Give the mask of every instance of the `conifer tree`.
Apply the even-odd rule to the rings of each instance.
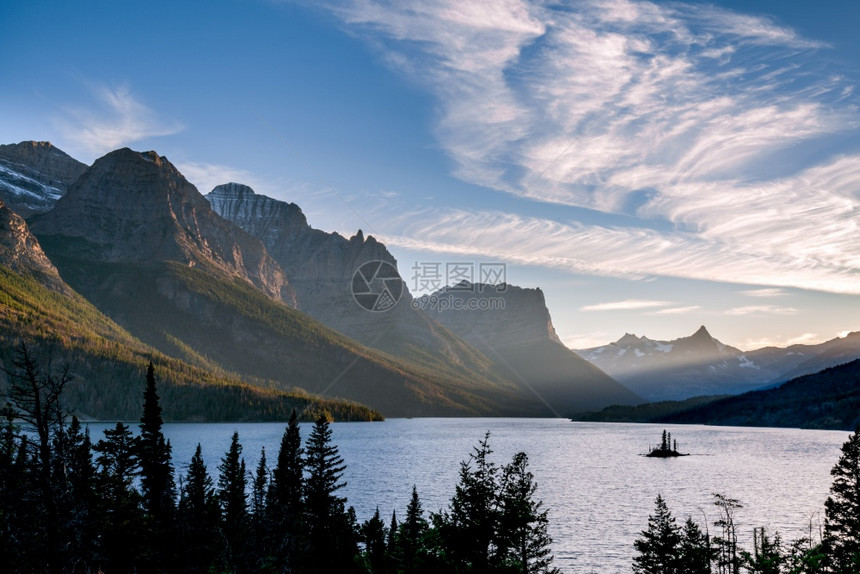
[[[548,511],[542,509],[542,502],[534,498],[537,487],[532,474],[528,469],[528,458],[525,452],[519,452],[513,458],[512,462],[503,468],[501,482],[499,523],[496,536],[497,562],[515,568],[518,573],[527,574],[558,573],[557,569],[551,566],[553,559],[550,547],[552,540],[548,533]]]
[[[100,498],[99,506],[104,527],[101,538],[101,553],[105,560],[100,566],[103,571],[130,572],[136,569],[146,552],[144,521],[141,505],[141,495],[134,487],[134,480],[139,472],[139,464],[136,442],[128,426],[118,422],[115,427],[104,431],[105,438],[101,440],[93,447],[97,454],[98,474],[97,481]]]
[[[424,538],[428,529],[428,522],[424,517],[421,503],[417,491],[417,487],[413,485],[411,498],[406,510],[406,517],[397,534],[397,547],[398,560],[404,573],[416,573],[421,571],[425,553],[424,544]]]
[[[637,574],[684,574],[679,568],[679,549],[681,541],[680,529],[662,497],[658,495],[656,499],[655,513],[648,517],[648,529],[641,533],[641,537],[633,543],[638,553],[634,558],[633,572]]]
[[[490,459],[489,431],[471,455],[469,459],[461,463],[458,483],[447,511],[432,516],[433,523],[439,532],[440,542],[445,550],[444,554],[452,562],[451,568],[481,573],[489,571],[492,546],[499,513],[498,500],[498,468]]]
[[[711,549],[709,535],[702,532],[699,526],[688,516],[683,528],[679,550],[679,571],[685,574],[711,574],[711,562],[714,557],[714,553]]]
[[[65,445],[60,449],[64,454],[60,464],[65,486],[62,501],[65,531],[63,537],[67,544],[65,562],[68,568],[84,571],[93,571],[96,566],[93,559],[97,554],[97,546],[99,523],[95,464],[93,460],[92,446],[88,429],[83,429],[77,417],[73,416],[72,420],[67,429],[58,433]]]
[[[198,443],[188,469],[182,489],[178,508],[179,540],[180,538],[178,568],[183,572],[208,572],[213,563],[213,556],[215,552],[220,514],[212,479],[208,473],[202,455],[201,445]]]
[[[240,570],[244,569],[241,562],[245,555],[245,548],[247,539],[248,519],[246,490],[247,486],[247,480],[245,462],[241,456],[242,448],[239,439],[238,432],[233,432],[230,447],[219,465],[218,496],[222,514],[221,521],[224,538],[224,546],[222,560],[226,568]]]
[[[256,521],[264,521],[266,499],[269,486],[268,471],[266,458],[265,447],[262,447],[260,457],[252,486],[252,504],[251,511]]]
[[[328,420],[323,415],[316,421],[306,444],[305,466],[307,473],[305,484],[305,511],[308,534],[308,552],[305,563],[308,572],[347,572],[352,570],[357,550],[353,521],[345,508],[346,500],[336,494],[347,484],[341,481],[345,466],[336,446],[332,444],[332,433]]]
[[[830,556],[831,567],[834,572],[841,574],[860,572],[860,426],[842,446],[840,459],[830,472],[834,478],[830,491],[830,495],[825,503],[826,516],[825,529],[825,545]]]
[[[303,479],[304,465],[300,431],[297,412],[293,409],[289,422],[283,434],[275,468],[273,470],[267,500],[267,513],[271,530],[267,541],[268,553],[272,555],[277,570],[283,571],[299,560],[300,551],[304,545],[301,543],[303,518]]]
[[[157,392],[153,363],[151,361],[147,367],[143,411],[140,421],[140,432],[137,442],[140,465],[140,482],[145,510],[150,520],[150,528],[149,537],[153,551],[148,568],[158,570],[166,568],[172,561],[175,537],[174,529],[176,489],[174,480],[171,448],[162,431],[163,423],[162,410]]]
[[[365,522],[361,528],[361,537],[365,546],[364,557],[367,569],[374,574],[385,574],[387,571],[387,554],[386,539],[388,531],[380,515],[378,506],[373,517]]]

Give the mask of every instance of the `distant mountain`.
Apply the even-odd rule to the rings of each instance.
[[[852,430],[860,424],[860,359],[846,364],[828,368],[818,373],[796,378],[775,388],[750,392],[727,398],[683,412],[662,418],[660,422],[750,426],[791,427]]]
[[[25,342],[43,368],[68,366],[73,379],[63,396],[65,405],[82,417],[115,420],[133,420],[140,416],[144,369],[150,360],[155,363],[166,420],[284,420],[294,407],[309,417],[326,411],[338,419],[367,420],[382,416],[365,407],[343,401],[321,400],[300,392],[285,393],[272,390],[267,382],[258,380],[258,386],[252,386],[222,371],[194,367],[164,355],[135,338],[99,311],[63,281],[22,218],[0,203],[0,366],[12,372],[18,344]],[[0,377],[0,393],[6,383],[5,377]]]
[[[641,398],[561,344],[557,336],[541,290],[520,288],[512,285],[489,285],[464,281],[458,284],[438,291],[427,299],[422,299],[427,309],[437,320],[503,366],[510,376],[522,384],[559,414],[565,416],[614,404],[634,404],[642,402]]]
[[[829,367],[849,362],[860,358],[860,332],[852,332],[843,337],[838,337],[819,344],[809,345],[793,345],[786,348],[768,347],[749,352],[748,357],[754,362],[780,373],[769,381],[770,385],[781,383],[803,375],[815,373]]]
[[[796,345],[785,349],[767,348],[746,352],[724,344],[711,336],[703,325],[693,336],[667,341],[660,341],[628,334],[613,343],[604,346],[578,350],[578,354],[650,401],[677,400],[704,395],[736,394],[780,383],[798,375],[810,373],[860,357],[860,333],[818,345]]]
[[[21,216],[28,217],[33,214],[48,211],[86,169],[86,165],[72,158],[48,142],[27,141],[18,144],[0,145],[0,199],[10,208]]]
[[[404,283],[401,297],[396,306],[384,312],[372,312],[358,305],[352,293],[353,277],[362,264],[380,260],[397,268],[397,262],[384,245],[371,236],[365,237],[361,230],[350,238],[312,228],[300,208],[296,205],[255,193],[250,187],[235,182],[215,187],[206,197],[215,212],[261,240],[269,252],[285,271],[296,293],[299,309],[339,332],[366,345],[431,370],[485,385],[499,385],[515,390],[493,363],[423,312],[413,309],[411,295]]]
[[[47,254],[67,282],[132,335],[164,353],[203,368],[238,373],[240,377],[274,382],[282,391],[297,388],[331,397],[342,397],[371,406],[390,416],[533,414],[541,411],[541,405],[512,384],[500,385],[484,380],[472,381],[427,369],[366,348],[293,308],[299,302],[284,273],[259,240],[216,214],[209,204],[169,161],[153,152],[142,153],[125,149],[109,153],[89,167],[51,211],[33,218],[32,227]]]

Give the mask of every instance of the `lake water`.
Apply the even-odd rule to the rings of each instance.
[[[823,521],[823,507],[831,482],[830,472],[849,433],[841,431],[598,423],[574,423],[561,419],[480,419],[391,419],[383,423],[333,423],[333,439],[347,465],[344,494],[362,521],[370,517],[378,505],[386,523],[395,509],[402,520],[414,483],[426,512],[446,507],[454,491],[459,465],[488,430],[494,460],[505,465],[518,450],[527,452],[538,487],[537,495],[549,510],[555,563],[564,573],[630,573],[634,553],[633,542],[646,526],[658,492],[681,523],[689,515],[701,525],[713,523],[719,516],[711,494],[720,493],[739,500],[745,507],[735,513],[739,532],[746,546],[754,527],[763,526],[790,541],[808,534],[810,521],[816,530]],[[285,425],[277,423],[227,423],[219,424],[166,424],[164,430],[173,445],[177,476],[183,475],[198,441],[214,480],[218,463],[228,447],[233,430],[238,431],[249,472],[256,468],[261,447],[265,447],[270,466],[274,463]],[[663,427],[679,442],[679,450],[692,456],[672,459],[652,459],[639,456],[659,441]],[[99,439],[105,424],[90,424],[94,441]],[[302,424],[303,439],[310,433],[310,424]]]

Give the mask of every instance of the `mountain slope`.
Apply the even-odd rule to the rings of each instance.
[[[823,343],[812,345],[793,345],[786,348],[778,348],[770,347],[752,351],[747,355],[751,360],[779,373],[768,382],[772,384],[781,383],[803,375],[816,373],[826,368],[848,362],[860,358],[860,332],[853,332],[845,336],[832,339]]]
[[[283,268],[296,292],[300,309],[330,327],[363,344],[434,371],[491,384],[507,384],[496,365],[426,314],[412,308],[412,297],[404,283],[401,297],[396,306],[384,312],[372,312],[358,305],[352,294],[353,277],[362,264],[373,261],[385,261],[396,268],[397,262],[384,245],[371,236],[365,237],[361,230],[350,238],[312,228],[299,206],[255,193],[250,187],[235,183],[218,186],[206,196],[214,211],[262,241],[271,255]]]
[[[795,427],[852,430],[860,423],[860,359],[846,364],[829,368],[815,374],[802,376],[771,389],[750,392],[720,400],[707,405],[664,418],[660,422],[750,426]]]
[[[50,212],[33,218],[31,227],[36,235],[47,234],[83,239],[89,246],[89,257],[104,263],[125,262],[143,263],[170,260],[192,267],[200,266],[245,280],[274,298],[295,306],[295,296],[281,269],[269,256],[259,241],[213,213],[209,205],[171,163],[154,152],[140,153],[124,148],[107,154],[88,168]]]
[[[231,223],[217,216],[196,189],[165,159],[152,152],[140,153],[124,148],[95,161],[50,212],[34,218],[32,228],[65,281],[134,336],[165,353],[203,367],[215,366],[248,377],[276,381],[279,389],[299,387],[311,392],[351,399],[378,409],[388,416],[523,414],[537,413],[541,406],[514,386],[466,380],[412,366],[362,346],[283,303],[296,301],[283,273],[259,241]]]
[[[614,404],[633,404],[642,402],[641,398],[561,344],[556,334],[541,289],[526,289],[510,285],[495,286],[462,282],[456,285],[439,291],[420,302],[431,302],[426,306],[437,320],[503,366],[511,377],[518,381],[559,415],[565,416]]]
[[[0,200],[21,216],[28,217],[33,214],[48,211],[86,169],[86,165],[72,158],[48,142],[27,141],[18,144],[0,145]]]
[[[22,219],[0,202],[0,366],[12,371],[17,347],[22,341],[45,363],[68,366],[73,379],[64,395],[65,404],[81,416],[117,420],[133,420],[139,418],[144,370],[150,360],[156,365],[165,418],[169,420],[284,420],[295,406],[308,417],[326,411],[336,418],[366,420],[381,416],[360,405],[317,399],[298,392],[290,394],[251,386],[226,373],[199,368],[165,356],[131,336],[63,282]],[[1,377],[0,388],[6,383]]]

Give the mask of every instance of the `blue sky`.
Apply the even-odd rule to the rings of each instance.
[[[4,2],[0,22],[3,80],[0,84],[0,141],[48,140],[87,164],[114,148],[153,149],[168,157],[204,193],[223,181],[243,181],[261,193],[300,204],[315,227],[350,235],[360,228],[386,242],[411,287],[414,262],[506,263],[509,283],[543,288],[560,337],[574,348],[606,343],[628,332],[666,339],[690,334],[704,323],[722,341],[742,348],[826,340],[860,327],[860,43],[853,28],[860,19],[860,2],[642,2],[623,0],[552,2],[501,0],[492,3],[360,0],[336,2],[215,1],[209,2]]]

